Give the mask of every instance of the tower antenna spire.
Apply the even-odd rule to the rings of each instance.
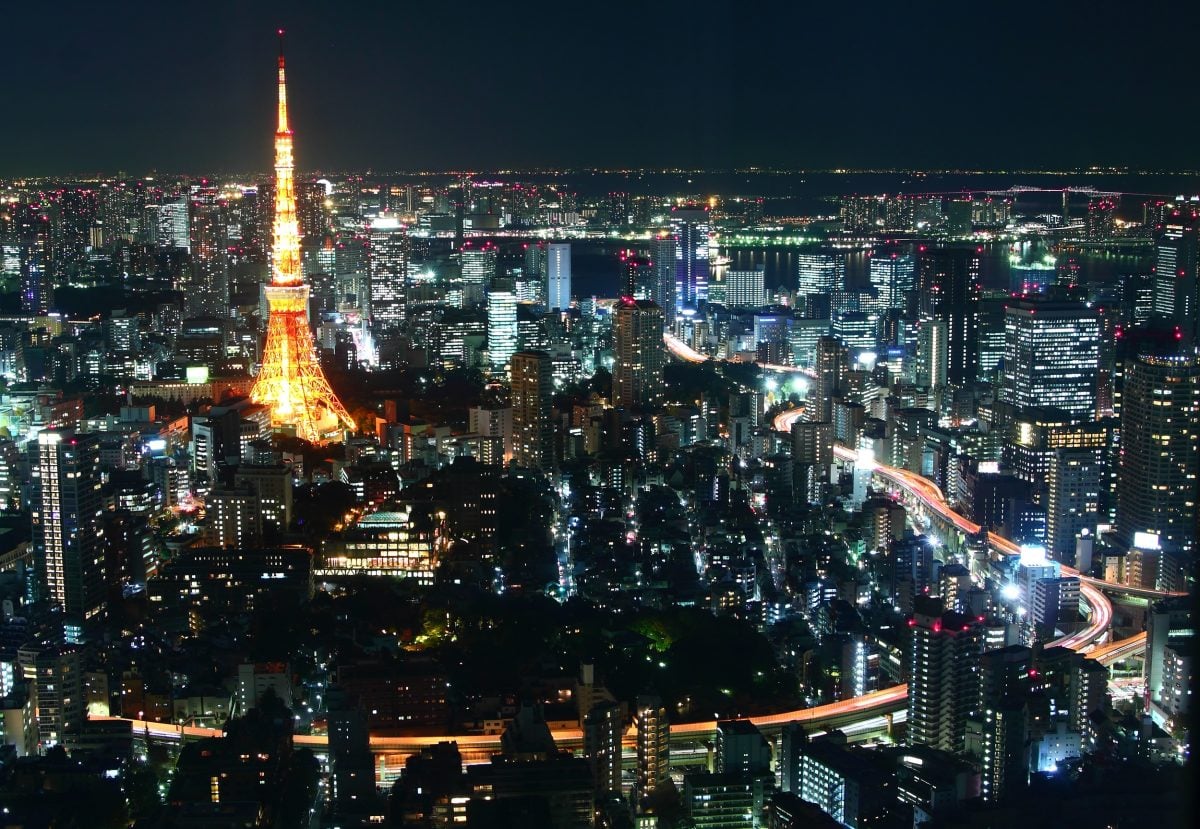
[[[277,31],[279,45],[278,66],[278,119],[277,134],[290,132],[287,109],[286,76],[285,70],[284,39],[285,30],[280,27]]]

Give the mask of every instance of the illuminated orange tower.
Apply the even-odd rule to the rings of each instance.
[[[265,290],[269,314],[266,342],[260,371],[250,396],[253,401],[270,407],[273,427],[314,443],[326,443],[342,429],[355,429],[354,423],[332,390],[318,362],[314,338],[308,323],[309,286],[304,283],[301,271],[300,242],[293,177],[293,135],[288,123],[283,35],[280,29],[280,51],[278,61],[278,125],[275,137],[275,195],[272,252],[272,280]]]

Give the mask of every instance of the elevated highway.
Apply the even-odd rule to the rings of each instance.
[[[898,685],[861,696],[817,706],[750,717],[751,721],[770,738],[786,724],[800,723],[809,731],[843,729],[853,738],[888,732],[892,724],[905,719],[908,685]],[[1166,594],[1138,589],[1081,576],[1081,602],[1089,623],[1080,630],[1047,644],[1084,652],[1106,666],[1144,652],[1147,638],[1144,632],[1117,642],[1105,642],[1112,617],[1112,604],[1105,591],[1152,597]],[[370,746],[377,759],[377,775],[382,784],[394,779],[409,756],[439,742],[455,741],[466,764],[487,762],[500,748],[500,735],[457,734],[398,736],[371,734]],[[921,476],[902,469],[874,463],[872,473],[922,503],[924,507],[967,534],[978,534],[980,527],[952,509],[936,485]],[[715,740],[716,720],[673,724],[670,729],[671,750],[686,762],[699,762],[708,755],[705,745]],[[222,730],[128,719],[136,736],[161,744],[172,745],[222,735]],[[583,731],[577,727],[552,732],[560,749],[582,751]],[[296,735],[294,744],[320,753],[329,749],[326,735]],[[699,362],[709,359],[676,340],[667,338],[668,347],[684,360]],[[1017,555],[1017,546],[1001,536],[989,532],[989,542],[999,554]],[[801,412],[793,410],[780,413],[773,421],[774,429],[787,433]],[[837,445],[835,455],[843,461],[859,461],[854,451]],[[635,746],[632,728],[623,736],[626,754]],[[92,718],[115,721],[121,718]],[[1068,567],[1064,572],[1078,573]]]

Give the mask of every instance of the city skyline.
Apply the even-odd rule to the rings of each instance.
[[[300,169],[723,168],[753,166],[804,169],[887,167],[1056,168],[1094,164],[1188,170],[1196,163],[1186,136],[1195,133],[1197,115],[1175,103],[1188,99],[1184,33],[1193,10],[1134,21],[1142,36],[1132,37],[1113,3],[1081,10],[1060,3],[1040,11],[1037,21],[950,8],[922,17],[881,2],[861,13],[823,7],[771,9],[769,27],[720,0],[588,13],[535,2],[516,15],[479,3],[452,11],[424,5],[364,4],[335,14],[321,3],[222,4],[174,10],[178,18],[165,34],[150,4],[128,3],[121,18],[86,4],[11,10],[13,30],[55,31],[56,40],[18,39],[9,48],[12,65],[34,68],[0,94],[7,110],[21,113],[24,127],[0,138],[0,176],[166,171],[223,174],[269,168],[259,57],[279,26],[287,30],[296,61],[294,121],[308,140]],[[1161,109],[1179,112],[1179,128],[1147,135],[1137,126]]]
[[[208,173],[0,178],[0,810],[11,825],[143,829],[224,826],[264,829],[911,829],[918,826],[1047,829],[1189,824],[1200,488],[1200,176],[1095,165],[1100,145],[1167,163],[1161,104],[1187,100],[1180,84],[1139,85],[1171,69],[1183,16],[1108,17],[1105,5],[998,16],[983,8],[745,8],[719,0],[631,7],[260,4],[65,12],[53,33],[28,9],[0,16],[20,37],[9,60],[24,70],[30,40],[96,71],[54,87],[54,73],[3,87],[20,117],[0,145],[34,144],[54,164],[101,158],[204,160]],[[846,158],[927,153],[941,171],[779,173],[771,154],[818,154],[833,146]],[[315,171],[359,152],[358,158],[487,158],[500,174]],[[1062,157],[1054,174],[954,169],[1012,149]],[[619,154],[665,159],[659,172],[561,168]],[[220,173],[222,157],[253,164],[273,133],[273,175]],[[1097,59],[1101,35],[1136,48]]]

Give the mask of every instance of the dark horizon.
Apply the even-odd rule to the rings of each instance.
[[[1192,141],[1200,124],[1191,78],[1188,39],[1200,15],[1194,7],[1149,9],[1136,19],[1116,3],[1052,4],[1029,16],[992,17],[985,9],[950,5],[933,12],[873,2],[850,8],[784,8],[751,15],[729,0],[569,7],[533,0],[514,12],[491,5],[364,4],[347,10],[311,0],[254,4],[223,2],[173,8],[132,0],[114,15],[109,7],[78,3],[16,8],[5,13],[10,31],[24,33],[8,45],[10,79],[0,97],[11,124],[0,139],[0,176],[39,176],[190,171],[220,175],[270,169],[276,29],[286,28],[291,106],[301,170],[464,171],[587,169],[943,169],[1053,171],[1100,166],[1187,172],[1198,167]]]

